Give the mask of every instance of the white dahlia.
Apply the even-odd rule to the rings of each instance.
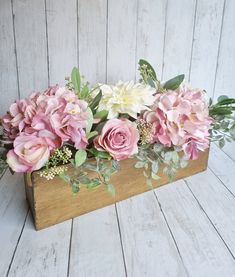
[[[122,113],[123,114],[129,114],[132,118],[137,118],[137,114],[143,110],[150,109],[147,107],[152,105],[154,101],[154,97],[153,95],[156,91],[155,89],[147,85],[139,83],[134,83],[134,81],[126,82],[119,81],[116,85],[110,86],[105,84],[100,86],[100,88],[102,91],[102,97],[99,106],[98,111],[105,110],[109,111],[108,117],[109,119],[118,117],[118,114]]]

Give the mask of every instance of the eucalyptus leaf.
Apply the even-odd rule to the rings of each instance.
[[[78,167],[80,166],[86,161],[87,155],[86,151],[82,149],[81,149],[77,151],[75,155],[75,166]]]
[[[235,139],[235,124],[233,124],[233,125],[229,130],[230,135],[234,138],[232,139]]]
[[[71,180],[70,176],[66,174],[63,172],[64,173],[60,173],[58,176],[66,182],[69,183],[71,182]]]
[[[111,193],[112,196],[115,196],[116,190],[115,192],[115,188],[112,184],[108,183],[110,184],[107,184],[107,189],[109,193]]]
[[[180,166],[181,168],[185,168],[188,164],[188,161],[186,160],[181,159],[180,162]]]
[[[114,160],[112,160],[112,166],[115,170],[119,170],[120,168],[120,163],[118,161]]]
[[[147,179],[146,182],[147,186],[152,189],[153,188],[152,181],[151,179]]]
[[[165,89],[170,90],[174,90],[178,88],[183,81],[185,77],[185,76],[186,75],[183,74],[179,75],[171,79],[166,82],[165,83],[163,87]]]
[[[145,162],[139,161],[135,164],[135,168],[140,169],[138,168],[143,168],[145,166]]]
[[[151,175],[152,179],[157,180],[161,179],[161,177],[153,173]]]
[[[225,143],[225,139],[221,139],[220,141],[219,139],[219,147],[222,148],[224,147]]]
[[[89,135],[93,124],[93,115],[92,111],[90,107],[88,107],[86,111],[88,115],[86,128],[86,132],[87,136]]]
[[[90,181],[87,185],[88,190],[89,189],[92,189],[100,185],[101,183],[99,179],[97,178],[93,178],[95,179],[91,179]]]
[[[159,169],[159,165],[157,161],[154,161],[152,164],[152,171],[155,175],[157,173]]]
[[[80,189],[79,182],[75,181],[73,181],[71,186],[73,194],[77,194]]]

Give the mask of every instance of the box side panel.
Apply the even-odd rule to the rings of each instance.
[[[115,186],[116,194],[115,196],[110,195],[104,185],[91,190],[82,187],[77,195],[72,195],[70,186],[61,179],[57,177],[50,181],[47,181],[36,173],[33,184],[34,196],[34,206],[33,206],[35,214],[36,228],[41,229],[91,211],[114,203],[149,190],[146,184],[145,178],[141,169],[135,169],[134,165],[136,161],[133,159],[129,159],[121,162],[121,170],[112,176],[111,183]],[[200,153],[199,159],[195,161],[190,161],[187,167],[179,170],[175,180],[187,177],[207,169],[208,155],[208,151]],[[168,178],[162,174],[162,167],[160,170],[160,174],[161,179],[153,184],[154,188],[161,186],[170,182]]]
[[[28,177],[25,173],[24,175],[24,179],[25,187],[26,198],[29,205],[29,207],[33,216],[33,217],[35,221],[35,212],[34,201],[34,197],[33,192],[34,194],[32,183],[32,179],[30,182]]]

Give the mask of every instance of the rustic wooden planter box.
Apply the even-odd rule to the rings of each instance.
[[[69,185],[60,178],[56,176],[53,180],[47,181],[36,172],[32,173],[32,179],[28,181],[25,175],[25,182],[26,194],[34,219],[36,231],[58,223],[109,205],[128,198],[135,195],[148,191],[149,187],[146,185],[146,181],[143,175],[142,169],[134,169],[135,159],[128,159],[121,162],[121,170],[112,176],[111,182],[115,187],[116,195],[112,196],[103,185],[91,190],[82,187],[78,194],[74,196]],[[209,150],[204,152],[201,152],[198,160],[190,161],[187,167],[179,170],[176,176],[176,180],[187,177],[207,169],[208,156]],[[163,185],[169,183],[168,178],[162,174],[162,168],[159,172],[161,179],[153,183],[153,187],[155,188]]]

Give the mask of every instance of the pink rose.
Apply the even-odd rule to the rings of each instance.
[[[51,151],[52,151],[58,147],[56,139],[52,133],[46,131],[42,131],[41,137],[34,134],[28,135],[21,133],[14,141],[14,148],[8,152],[7,157],[7,162],[14,172],[30,172],[42,168],[48,160],[50,156]]]
[[[103,151],[107,151],[115,160],[122,160],[126,159],[132,155],[138,153],[137,143],[139,139],[139,133],[136,124],[126,119],[110,119],[104,126],[102,130],[101,134],[94,139],[94,144],[97,150]]]

